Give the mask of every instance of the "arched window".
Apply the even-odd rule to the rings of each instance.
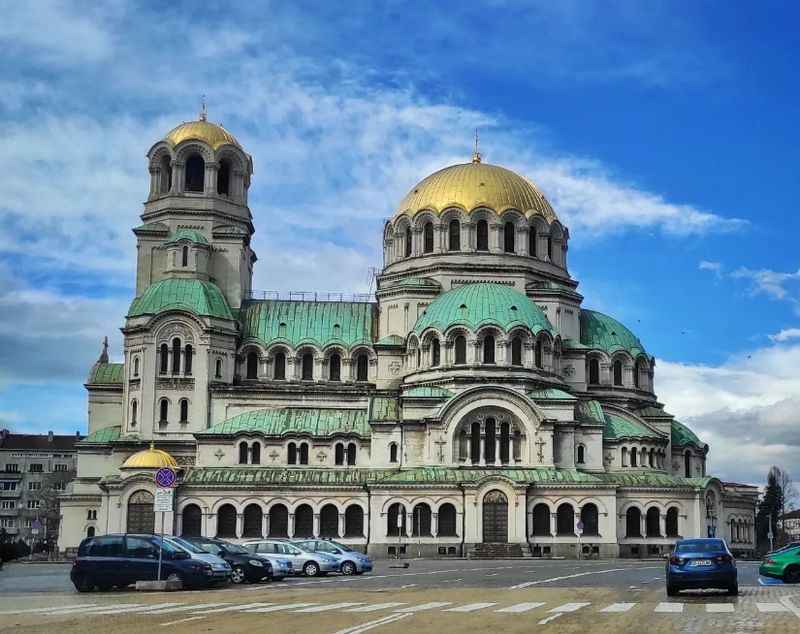
[[[660,510],[656,507],[650,507],[646,513],[646,533],[647,537],[660,537]]]
[[[139,357],[134,357],[133,370],[133,377],[138,377],[139,375]]]
[[[205,163],[203,159],[199,154],[194,154],[186,161],[185,168],[185,191],[190,192],[204,192]]]
[[[480,463],[480,440],[481,434],[480,423],[474,422],[471,426],[470,449],[470,461],[474,464]]]
[[[254,442],[251,447],[251,461],[250,459],[251,464],[260,464],[260,456],[261,446],[259,442]]]
[[[360,354],[357,358],[357,373],[356,380],[360,382],[366,382],[368,379],[368,359],[366,354]]]
[[[268,536],[272,538],[284,538],[288,537],[288,511],[285,505],[281,504],[275,504],[270,508],[269,515],[269,525]]]
[[[420,503],[413,508],[412,515],[412,536],[431,536],[431,520],[432,516],[430,507],[425,503]]]
[[[182,509],[182,528],[181,535],[187,537],[200,537],[202,532],[202,513],[200,507],[195,504],[189,504]]]
[[[557,533],[559,536],[566,535],[574,535],[575,531],[574,510],[571,504],[565,503],[559,506],[557,510]]]
[[[684,454],[684,474],[686,478],[692,477],[691,462],[691,452],[687,449]]]
[[[531,226],[529,230],[528,239],[529,242],[528,247],[529,255],[532,257],[537,257],[537,250],[538,252],[537,243],[537,230],[535,226]]]
[[[518,366],[522,366],[522,341],[521,337],[517,336],[512,341],[512,350],[511,359],[512,365]]]
[[[494,418],[487,418],[484,425],[484,436],[485,440],[484,457],[486,463],[494,463],[496,460],[496,422]]]
[[[615,360],[613,364],[613,380],[615,386],[623,386],[623,379],[622,364],[621,360]]]
[[[438,537],[456,537],[457,535],[456,509],[451,503],[445,503],[440,506],[438,512]]]
[[[495,340],[494,336],[490,335],[486,335],[483,340],[483,364],[495,364]]]
[[[224,504],[219,508],[217,515],[217,537],[222,538],[236,538],[236,526],[237,516],[236,509],[230,504]]]
[[[389,507],[387,515],[387,536],[391,536],[406,535],[406,517],[405,510],[402,504],[398,503],[394,503]]]
[[[274,370],[273,375],[275,380],[285,380],[286,376],[286,355],[282,352],[276,352],[274,359]]]
[[[347,447],[346,457],[347,459],[347,464],[352,466],[356,464],[357,451],[357,447],[355,443],[349,443]]]
[[[550,516],[551,516],[549,507],[545,503],[540,503],[534,506],[532,519],[533,527],[533,536],[551,536]]]
[[[159,422],[162,423],[167,423],[168,419],[168,415],[169,403],[167,399],[161,399],[159,406],[159,415],[160,413]]]
[[[455,365],[462,365],[466,364],[466,338],[462,335],[458,335],[455,339],[454,345],[455,349]]]
[[[410,257],[412,254],[412,239],[413,235],[410,226],[405,232],[404,236],[405,248],[405,257]]]
[[[160,161],[160,193],[170,193],[172,186],[172,169],[170,157],[166,155],[163,155]]]
[[[168,366],[169,350],[168,345],[165,343],[161,344],[159,353],[160,359],[160,374],[166,374],[168,370]]]
[[[301,465],[308,465],[309,447],[308,443],[300,443],[299,452],[299,461]]]
[[[506,464],[510,462],[510,426],[508,422],[502,422],[500,426],[500,462]]]
[[[172,342],[172,374],[180,374],[181,356],[181,344],[180,339],[174,338]]]
[[[549,234],[547,237],[547,251],[548,261],[552,262],[553,260],[553,243],[552,238]]]
[[[667,537],[679,537],[678,516],[678,507],[672,507],[667,510],[666,519],[666,531]]]
[[[323,506],[320,512],[320,537],[327,538],[336,538],[340,537],[339,532],[339,516],[337,507],[332,504],[328,504]]]
[[[585,462],[585,449],[584,445],[578,445],[577,450],[576,464],[584,464]]]
[[[348,507],[345,511],[345,537],[362,537],[364,534],[364,511],[359,505],[353,504]]]
[[[648,461],[649,465],[651,468],[655,468],[655,450],[651,450],[648,455]]]
[[[538,369],[542,369],[543,365],[543,358],[542,341],[538,339],[535,343],[534,352],[534,357],[535,367]]]
[[[306,353],[302,355],[301,364],[301,374],[302,380],[307,381],[313,381],[313,365],[314,361],[312,353]]]
[[[335,448],[335,465],[344,465],[345,456],[344,445],[343,443],[336,443]]]
[[[193,348],[191,345],[187,344],[184,350],[184,374],[188,376],[192,374]]]
[[[181,250],[181,265],[182,267],[186,267],[188,266],[188,262],[189,250],[188,246],[183,246]]]
[[[423,233],[423,249],[424,253],[432,253],[434,249],[434,230],[432,222],[428,222],[424,224]]]
[[[600,383],[600,373],[599,360],[595,358],[591,358],[589,361],[589,384],[596,385]]]
[[[217,359],[215,363],[215,378],[222,378],[222,361],[221,359]]]
[[[634,447],[630,449],[630,466],[633,467],[637,467],[638,465],[638,460],[637,449],[638,448]]]
[[[189,405],[189,400],[184,398],[180,400],[179,404],[180,422],[183,423],[188,423]]]
[[[313,537],[313,511],[310,505],[304,504],[296,508],[294,515],[294,538]]]
[[[341,381],[341,357],[337,352],[329,356],[329,381]]]
[[[238,446],[239,456],[239,464],[248,464],[248,443],[245,441],[241,441]]]
[[[137,422],[138,410],[138,402],[134,399],[131,403],[131,426],[136,426]]]
[[[506,222],[504,225],[504,251],[508,253],[515,253],[515,226],[513,222]]]
[[[221,195],[230,195],[230,183],[231,167],[230,162],[226,159],[220,159],[217,177],[217,193]]]
[[[598,536],[598,510],[595,504],[591,503],[586,503],[581,509],[580,518],[583,525],[583,535],[590,536]]]
[[[294,442],[290,442],[287,447],[287,462],[289,465],[293,465],[297,464],[297,448]]]
[[[144,490],[140,490],[132,494],[128,501],[127,508],[127,513],[126,532],[131,533],[144,533],[146,534],[155,532],[155,523],[154,500],[153,495],[148,491]]]
[[[451,251],[460,251],[460,222],[454,219],[450,221],[448,228],[448,249]]]
[[[489,251],[488,228],[488,224],[486,220],[482,219],[476,223],[476,247],[478,251]]]
[[[626,537],[630,538],[633,537],[641,537],[641,513],[637,507],[630,507],[626,513]]]
[[[243,526],[242,537],[256,537],[261,538],[263,535],[263,512],[261,507],[257,504],[251,504],[244,508],[243,519]]]
[[[440,365],[440,344],[438,339],[434,338],[431,344],[432,347],[431,352],[431,366],[436,367]]]
[[[258,378],[258,353],[254,351],[250,351],[247,355],[246,360],[246,378],[250,380],[254,380]]]
[[[621,461],[622,467],[627,467],[628,465],[628,449],[624,446],[621,451]]]
[[[389,448],[389,463],[398,463],[398,445],[395,443],[390,443]]]
[[[634,387],[638,389],[640,388],[640,380],[641,364],[639,360],[637,360],[634,366],[633,377]]]

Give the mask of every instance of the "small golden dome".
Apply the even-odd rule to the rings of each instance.
[[[478,207],[489,207],[499,214],[510,208],[516,209],[528,216],[539,214],[549,222],[557,218],[554,210],[541,192],[531,181],[503,167],[480,162],[480,157],[476,156],[471,163],[453,165],[438,171],[425,178],[412,189],[401,202],[396,214],[407,214],[412,216],[426,209],[438,214],[451,207],[459,207],[469,212]]]
[[[233,135],[220,125],[202,119],[195,121],[185,122],[179,125],[172,130],[165,136],[165,140],[174,147],[186,140],[197,140],[205,142],[215,150],[226,144],[231,144],[237,147],[241,148],[240,144]]]
[[[168,453],[162,450],[156,449],[151,442],[150,448],[138,452],[133,454],[123,463],[122,468],[156,469],[165,467],[174,468],[178,467],[176,460]]]

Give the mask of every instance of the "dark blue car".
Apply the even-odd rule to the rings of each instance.
[[[683,589],[724,589],[731,595],[738,595],[738,574],[735,560],[724,540],[712,538],[682,539],[676,543],[667,563],[666,574],[666,588],[668,596],[675,596]]]
[[[111,534],[87,538],[81,542],[70,575],[72,581],[78,592],[87,592],[97,588],[107,590],[113,587],[125,587],[141,580],[153,580],[157,579],[160,537],[153,535]],[[162,549],[161,579],[181,581],[183,587],[205,587],[210,585],[227,583],[230,569],[226,564],[226,571],[215,570],[211,564],[192,558],[188,552],[172,545],[165,540]]]

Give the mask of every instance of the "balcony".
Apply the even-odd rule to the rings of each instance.
[[[21,497],[22,491],[20,487],[16,488],[18,489],[12,491],[0,490],[0,499],[17,499]]]

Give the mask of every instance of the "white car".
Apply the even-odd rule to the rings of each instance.
[[[309,551],[302,548],[285,540],[277,539],[267,539],[263,540],[252,540],[244,543],[243,546],[255,554],[267,556],[279,556],[283,559],[288,559],[292,564],[294,575],[303,574],[310,577],[322,575],[332,572],[339,572],[339,563],[338,559],[327,554]]]

